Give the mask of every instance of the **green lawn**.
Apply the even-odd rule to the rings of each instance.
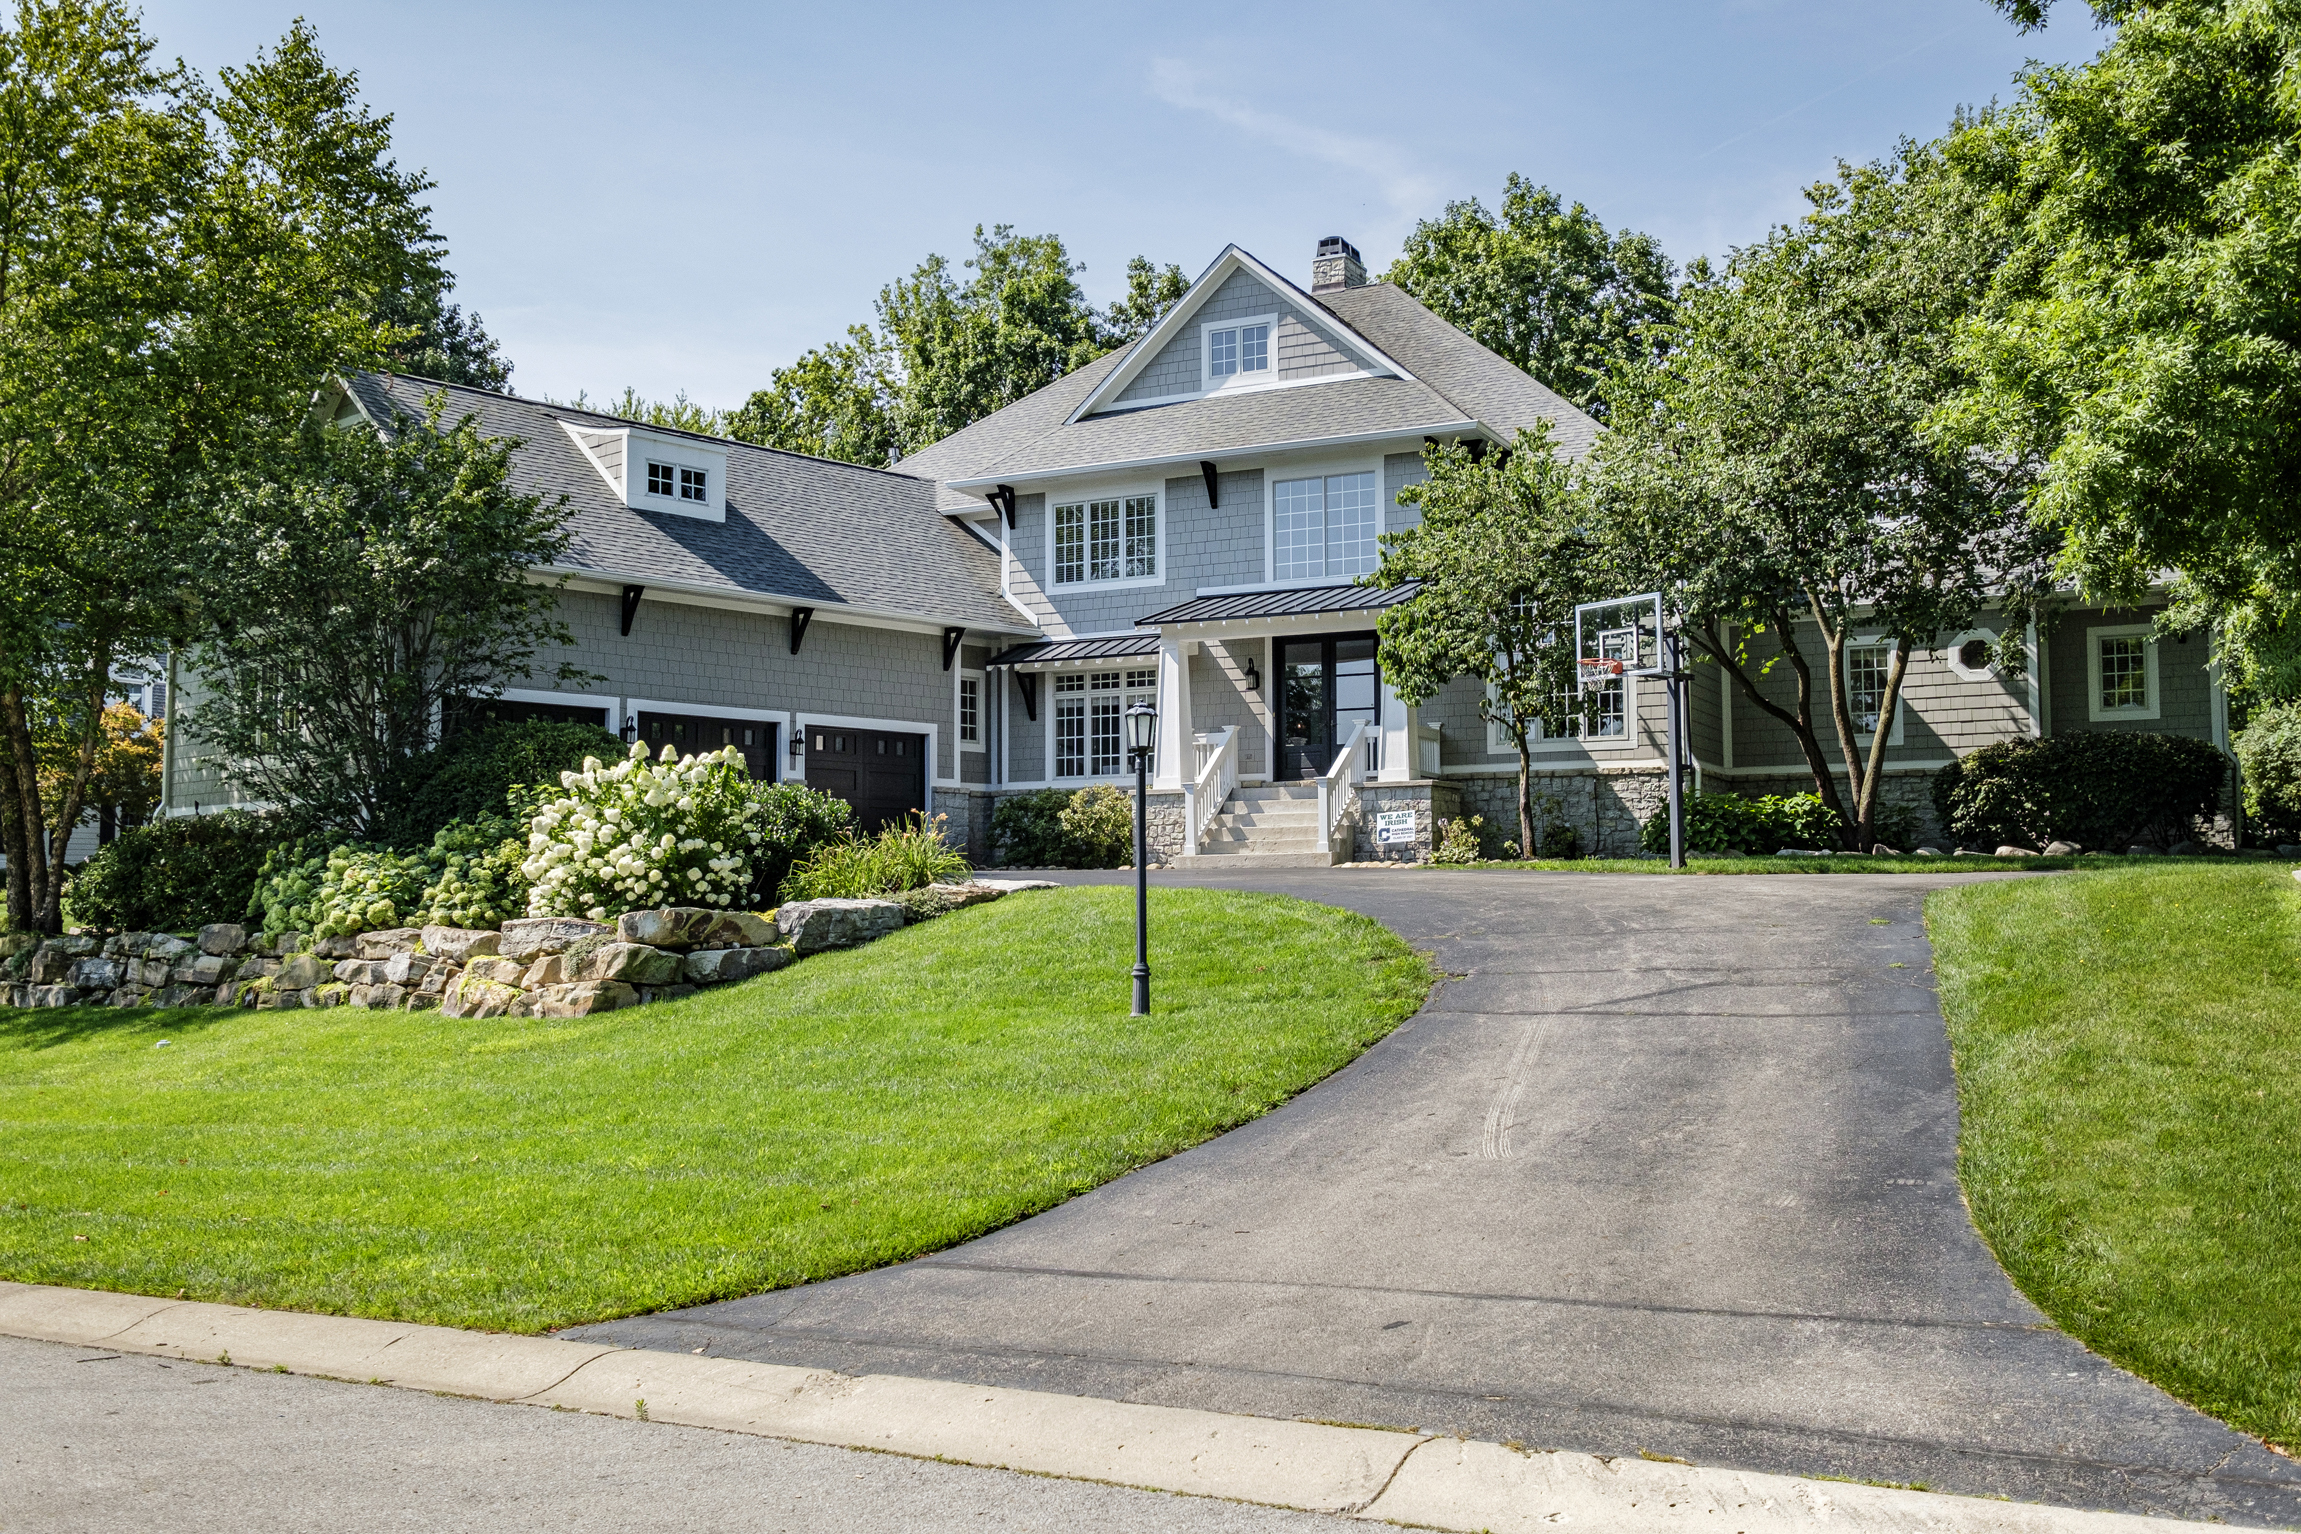
[[[1417,864],[1438,871],[1510,869],[1551,872],[1685,874],[1968,873],[1982,871],[2044,871],[2167,866],[2227,866],[2228,858],[2184,858],[2107,856],[1999,858],[1991,856],[1887,856],[1837,854],[1809,857],[1692,855],[1684,869],[1671,869],[1665,857],[1522,860],[1497,860],[1468,865]]]
[[[2301,891],[2286,864],[2140,867],[2038,880],[1996,881],[1936,891],[1926,907],[1960,1084],[1962,1181],[1977,1224],[2018,1286],[2062,1327],[2097,1351],[2235,1426],[2283,1445],[2301,1445]]]
[[[0,1278],[527,1332],[742,1294],[883,1265],[980,1235],[1257,1116],[1342,1066],[1416,1010],[1432,977],[1426,962],[1370,919],[1280,896],[1184,890],[1152,891],[1154,1015],[1128,1018],[1133,892],[1118,887],[1024,893],[719,991],[590,1019],[454,1021],[435,1012],[0,1010]]]

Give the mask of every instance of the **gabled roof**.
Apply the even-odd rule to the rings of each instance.
[[[988,488],[1045,478],[1239,458],[1281,449],[1388,439],[1482,434],[1504,443],[1544,420],[1563,454],[1579,457],[1595,442],[1600,426],[1572,404],[1388,283],[1307,294],[1246,253],[1229,246],[1171,313],[1145,337],[901,461],[897,469],[937,481],[937,505],[946,511],[981,507]],[[1293,385],[1222,392],[1167,403],[1112,405],[1164,346],[1186,331],[1199,304],[1235,272],[1248,272],[1305,313],[1313,313],[1368,364],[1365,370]]]
[[[370,421],[387,426],[395,412],[421,420],[430,396],[445,393],[447,421],[475,414],[485,435],[520,439],[512,471],[520,490],[564,499],[573,541],[559,568],[580,575],[698,595],[759,598],[782,605],[849,608],[858,614],[1019,634],[1038,630],[1000,595],[999,555],[983,541],[936,512],[936,485],[921,477],[628,422],[600,413],[400,375],[368,373],[347,378],[344,387]],[[654,435],[688,438],[726,452],[725,521],[629,509],[562,425],[632,428]]]

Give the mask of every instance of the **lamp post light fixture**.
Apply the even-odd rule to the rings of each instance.
[[[1149,701],[1139,701],[1124,714],[1130,755],[1137,779],[1134,862],[1137,877],[1136,928],[1136,961],[1132,971],[1133,985],[1132,1016],[1147,1016],[1150,1011],[1150,975],[1147,959],[1147,771],[1155,752],[1158,715]]]

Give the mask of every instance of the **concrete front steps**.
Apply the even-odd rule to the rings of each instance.
[[[1315,784],[1290,783],[1239,787],[1208,826],[1199,854],[1202,858],[1256,868],[1329,867],[1340,861],[1323,843],[1318,828],[1318,792]]]

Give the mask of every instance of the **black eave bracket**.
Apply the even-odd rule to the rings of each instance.
[[[1039,679],[1037,673],[1017,672],[1016,681],[1022,697],[1028,721],[1035,723],[1037,718],[1038,684]]]
[[[948,673],[952,668],[953,660],[967,631],[963,626],[944,627],[942,638],[942,669]]]
[[[1002,513],[1007,527],[1011,530],[1016,527],[1016,505],[1017,493],[1011,485],[1001,484],[986,496],[987,501],[996,509]]]
[[[1219,500],[1217,478],[1217,467],[1214,462],[1201,460],[1198,465],[1201,470],[1210,509],[1219,509]]]
[[[794,607],[791,614],[790,654],[795,655],[799,654],[806,633],[816,610],[812,607]]]
[[[628,584],[622,588],[621,603],[621,636],[626,637],[630,636],[638,606],[644,591],[644,586]]]

